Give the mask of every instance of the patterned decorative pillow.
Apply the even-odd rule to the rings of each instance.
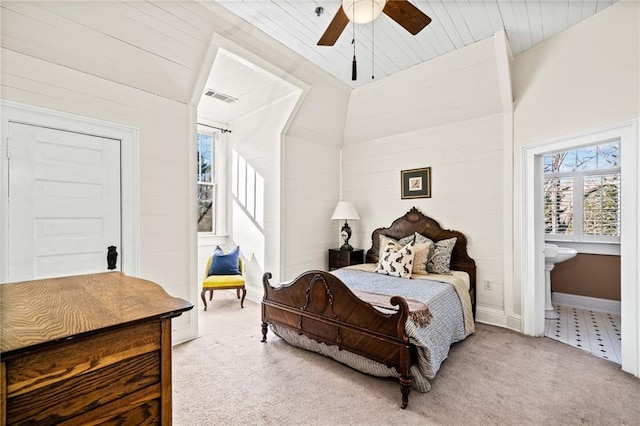
[[[416,244],[424,244],[429,243],[433,244],[433,241],[427,237],[417,232],[413,233],[415,234],[410,235],[399,240],[399,243],[404,246],[405,245],[409,243],[412,239],[414,240]]]
[[[415,246],[416,252],[414,258],[412,274],[428,274],[427,267],[427,263],[433,248],[433,241],[419,233],[415,231],[415,233],[399,240],[399,243],[404,246],[411,241],[415,241]]]
[[[437,241],[434,245],[433,251],[427,263],[427,271],[431,273],[448,273],[450,270],[451,257],[453,249],[457,240],[457,236],[449,239]]]
[[[383,254],[388,242],[390,241],[399,244],[399,241],[390,237],[386,236],[382,234],[379,234],[379,258],[381,258]],[[402,245],[403,246],[409,243],[408,242]]]
[[[376,271],[378,273],[405,278],[411,278],[413,263],[415,252],[415,245],[413,241],[403,247],[399,244],[393,241],[389,241],[385,246],[377,266]]]

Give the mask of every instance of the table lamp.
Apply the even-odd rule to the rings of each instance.
[[[353,247],[348,243],[352,233],[347,221],[350,220],[360,220],[359,216],[354,206],[351,202],[345,201],[339,201],[335,209],[331,218],[333,220],[345,220],[344,225],[341,230],[341,236],[344,240],[344,244],[340,248],[340,250],[348,251],[352,251]]]

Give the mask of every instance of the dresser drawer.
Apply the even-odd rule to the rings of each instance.
[[[364,263],[364,250],[360,249],[355,249],[351,251],[342,250],[338,249],[329,249],[329,270],[332,270],[353,265],[360,264]]]
[[[68,341],[64,345],[6,360],[6,414],[7,424],[50,424],[59,423],[113,402],[129,394],[151,392],[159,394],[159,390],[152,391],[161,382],[160,359],[161,327],[158,321],[136,325],[130,328],[106,332],[86,338],[80,338]]]
[[[339,260],[334,260],[331,262],[330,263],[330,267],[334,268],[340,268],[350,266],[349,262],[348,260],[344,260],[338,259]]]
[[[349,260],[349,252],[347,251],[335,250],[329,250],[329,259],[338,262],[336,261],[341,261],[348,262]]]

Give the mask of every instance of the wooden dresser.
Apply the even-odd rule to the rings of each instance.
[[[192,304],[182,299],[170,297],[159,284],[127,276],[119,272],[96,274],[4,284],[0,286],[0,412],[0,425],[36,424],[40,425],[57,424],[155,424],[170,425],[172,420],[171,390],[171,319],[193,308]]]

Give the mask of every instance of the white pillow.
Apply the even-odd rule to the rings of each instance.
[[[415,252],[415,243],[412,241],[404,247],[393,241],[388,241],[384,248],[379,260],[376,271],[378,273],[405,278],[411,278],[413,263]]]

